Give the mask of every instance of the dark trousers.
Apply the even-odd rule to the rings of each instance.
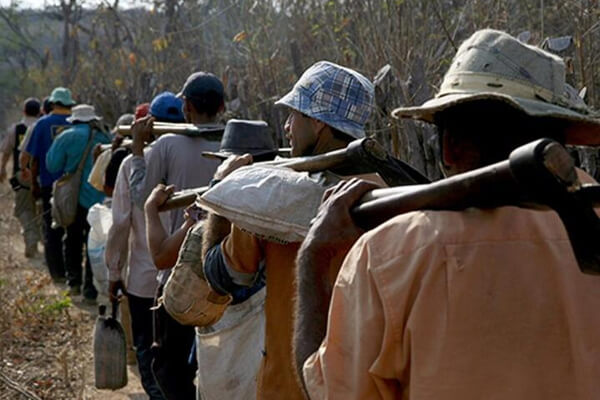
[[[44,216],[44,249],[46,262],[51,276],[55,278],[64,277],[66,272],[67,281],[70,287],[78,287],[82,285],[82,263],[84,255],[84,244],[86,244],[90,227],[86,219],[88,210],[80,205],[78,205],[75,221],[66,230],[62,228],[52,229],[51,207],[50,203],[52,187],[41,187]],[[93,275],[86,251],[85,262],[85,278],[83,290],[84,297],[96,299],[97,291],[93,284]]]
[[[98,294],[96,289],[93,284],[93,275],[89,258],[87,255],[87,243],[90,227],[87,220],[88,209],[78,205],[75,221],[66,228],[66,236],[64,240],[64,244],[65,266],[68,285],[73,287],[82,285],[82,277],[84,278],[83,285],[83,297],[95,299]],[[85,275],[83,275],[82,264],[85,253]]]
[[[196,367],[188,362],[190,354],[195,338],[195,331],[193,327],[181,325],[168,314],[162,306],[154,311],[154,359],[152,365],[152,371],[159,386],[165,398],[169,400],[194,400],[196,395],[196,389],[193,381],[195,377]],[[161,286],[155,299],[163,295]]]
[[[42,187],[41,190],[43,209],[44,233],[44,250],[45,260],[50,274],[53,279],[65,278],[65,271],[63,253],[63,243],[62,239],[64,234],[64,229],[62,228],[53,229],[52,224],[51,207],[50,202],[52,191],[52,187]]]
[[[151,347],[153,342],[153,320],[151,307],[154,305],[154,298],[148,298],[138,297],[128,293],[128,302],[130,310],[133,339],[142,385],[151,400],[165,400],[152,373],[151,365],[153,358]]]

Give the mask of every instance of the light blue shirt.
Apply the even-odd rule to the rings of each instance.
[[[51,173],[73,173],[75,172],[87,145],[90,133],[90,129],[89,124],[77,124],[64,131],[55,138],[46,156],[46,168]],[[95,131],[93,142],[83,167],[79,196],[79,204],[88,210],[93,204],[102,202],[104,198],[104,194],[91,186],[88,182],[88,177],[93,166],[93,157],[92,152],[95,145],[99,143],[110,143],[111,139],[109,134],[99,131]]]

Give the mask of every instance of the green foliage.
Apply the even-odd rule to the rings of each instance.
[[[49,298],[44,301],[40,306],[40,310],[44,313],[51,314],[58,314],[65,310],[73,306],[71,298],[68,296],[67,292],[63,292],[60,298]]]

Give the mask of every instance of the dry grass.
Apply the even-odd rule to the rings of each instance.
[[[136,374],[136,366],[130,369],[128,386],[116,392],[98,391],[93,386],[93,369],[92,338],[96,307],[85,306],[77,299],[72,299],[67,295],[66,286],[55,286],[47,274],[41,252],[33,262],[24,258],[18,222],[12,216],[12,196],[8,187],[3,185],[0,190],[0,277],[0,399],[146,399]]]

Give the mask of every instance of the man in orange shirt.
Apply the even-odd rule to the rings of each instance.
[[[292,299],[294,272],[294,262],[299,243],[281,244],[260,239],[231,225],[226,219],[210,214],[203,236],[204,273],[213,290],[222,295],[235,292],[238,288],[250,286],[266,271],[265,330],[265,341],[262,363],[258,378],[257,399],[303,399],[303,394],[295,373],[291,357],[292,351]],[[291,146],[291,156],[303,156],[314,155],[345,147],[351,141],[365,136],[364,126],[370,115],[373,105],[374,89],[372,83],[359,73],[329,62],[318,62],[307,70],[289,93],[276,103],[289,107],[290,111],[285,127]],[[230,158],[221,165],[215,174],[215,180],[220,180],[237,167],[251,162],[251,155]]]
[[[600,374],[600,295],[600,277],[581,274],[560,218],[553,211],[534,211],[511,207],[457,211],[419,211],[400,215],[358,238],[363,233],[353,222],[348,209],[372,186],[357,180],[338,185],[327,197],[300,250],[297,262],[297,306],[294,344],[297,370],[311,399],[442,399],[480,399],[499,398],[522,399],[597,399]],[[445,169],[449,175],[464,172],[506,159],[512,149],[541,136],[572,144],[600,144],[600,124],[566,82],[563,60],[532,46],[527,46],[501,31],[483,30],[476,33],[460,47],[436,97],[419,107],[395,109],[394,117],[413,117],[438,125]],[[330,258],[337,250],[351,247],[333,286],[318,278],[333,273]],[[328,310],[327,322],[311,318]]]

